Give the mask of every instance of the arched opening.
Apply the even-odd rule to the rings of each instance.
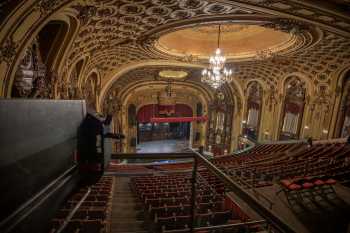
[[[216,95],[214,100],[209,104],[209,114],[208,112],[209,120],[209,124],[207,138],[208,143],[207,150],[211,152],[215,155],[220,155],[227,154],[230,149],[231,145],[231,137],[232,123],[233,115],[235,107],[233,98],[227,88],[222,88]]]
[[[336,128],[337,132],[337,137],[346,137],[350,136],[350,69],[345,75],[344,80],[342,86],[342,97],[339,111],[337,124]]]
[[[16,71],[15,78],[12,88],[11,97],[20,98],[54,98],[55,86],[57,79],[56,73],[53,67],[54,61],[58,56],[68,30],[68,25],[62,21],[51,21],[42,28],[26,51],[24,56]]]
[[[80,77],[84,62],[84,59],[80,59],[73,67],[70,73],[68,81],[67,89],[68,99],[76,99],[81,98],[81,94],[79,90],[79,77]]]
[[[299,139],[300,130],[304,113],[305,100],[306,92],[306,86],[305,82],[301,81],[297,76],[292,76],[287,79],[286,80],[284,85],[285,95],[283,109],[282,114],[282,124],[280,132],[280,140]]]
[[[98,75],[94,72],[90,74],[87,79],[85,79],[81,89],[82,89],[82,93],[86,102],[87,107],[91,109],[96,110],[97,100],[98,93],[99,89],[99,86]]]
[[[263,90],[261,86],[258,82],[255,81],[250,83],[249,84],[247,88],[247,109],[245,117],[244,116],[245,121],[243,121],[243,131],[246,136],[252,139],[256,140],[258,139],[260,123],[263,95]]]

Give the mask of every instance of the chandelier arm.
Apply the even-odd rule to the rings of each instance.
[[[218,32],[218,37],[217,44],[217,48],[220,48],[220,43],[221,29],[221,25],[219,25]]]

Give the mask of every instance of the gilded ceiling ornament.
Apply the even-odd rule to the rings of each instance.
[[[76,7],[79,11],[78,18],[83,25],[87,24],[90,19],[95,16],[96,16],[97,11],[97,7],[91,5],[87,5],[83,6],[81,5],[79,5]]]
[[[232,6],[218,3],[212,3],[204,7],[203,11],[208,14],[225,14],[230,13],[233,8]]]
[[[192,11],[186,10],[175,10],[177,11],[173,11],[170,15],[171,18],[174,19],[185,19],[189,18],[194,17],[196,13]]]
[[[79,59],[80,54],[88,54],[90,50],[94,52],[88,69],[93,69],[95,65],[107,61],[102,65],[109,71],[118,69],[118,67],[130,62],[149,59],[180,60],[169,55],[156,50],[152,39],[147,39],[148,32],[152,30],[152,35],[171,29],[166,24],[172,25],[178,20],[184,19],[215,16],[223,16],[238,13],[254,18],[254,10],[237,8],[234,4],[218,2],[213,4],[203,0],[186,0],[182,1],[170,0],[130,0],[110,1],[104,0],[102,4],[98,4],[102,1],[93,1],[97,9],[97,13],[86,26],[82,28],[74,42],[74,46],[69,57],[71,61]],[[294,71],[304,71],[314,77],[322,72],[329,72],[324,67],[332,63],[341,64],[334,60],[327,60],[327,57],[339,58],[343,64],[350,58],[347,51],[350,46],[347,40],[336,34],[324,32],[325,36],[321,37],[318,32],[303,22],[296,20],[283,18],[272,22],[271,27],[277,30],[284,30],[301,38],[295,46],[295,64],[292,64]],[[251,68],[244,70],[241,77],[258,77],[270,84],[275,84],[278,76],[288,72],[291,65],[281,64],[275,72],[276,64],[272,62],[261,63],[257,61],[254,65],[246,63],[246,66]],[[298,14],[302,4],[294,2],[271,1],[251,0],[250,2],[257,5],[264,5],[269,4],[274,9],[281,7],[279,11],[286,11]],[[330,26],[334,28],[345,28],[345,20],[332,13],[310,6],[306,9],[315,14],[302,17],[308,20],[320,22],[317,15],[325,15],[338,20]],[[130,43],[136,39],[138,44],[137,48],[133,47]],[[123,42],[123,47],[118,49],[112,46]],[[319,61],[324,61],[328,64],[320,64],[321,69],[316,68]],[[111,41],[111,45],[105,46],[106,40]],[[259,64],[259,70],[253,67]],[[269,13],[262,13],[268,18]],[[288,5],[289,9],[282,9]],[[185,26],[183,22],[179,27]],[[274,24],[282,24],[277,26]],[[189,62],[193,62],[190,58]]]
[[[309,27],[302,22],[292,19],[282,18],[278,18],[273,21],[262,25],[262,26],[276,30],[294,34],[297,35],[299,35],[303,30],[307,30]]]
[[[178,4],[178,0],[152,0],[152,3],[156,5],[158,5],[170,7]]]
[[[47,14],[53,10],[54,10],[55,7],[59,4],[59,0],[40,0],[38,3],[38,7],[41,13],[46,14]]]
[[[16,52],[18,45],[10,39],[8,39],[5,43],[3,47],[0,47],[0,62],[3,61],[4,61],[9,64],[12,62],[16,54]]]
[[[181,3],[179,4],[180,8],[188,10],[196,10],[205,6],[208,4],[207,1],[197,0],[184,0],[179,2]]]

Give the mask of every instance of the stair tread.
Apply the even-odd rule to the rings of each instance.
[[[129,185],[130,178],[120,177],[116,177],[115,182],[112,203],[112,212],[110,218],[111,233],[117,232],[120,233],[148,233],[144,226],[145,226],[144,221],[140,220],[140,217],[143,217],[143,208],[136,208],[141,206],[140,200],[136,198]]]

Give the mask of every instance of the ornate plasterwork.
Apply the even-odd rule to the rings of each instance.
[[[35,10],[41,12],[40,19],[32,23],[30,30],[34,30],[51,15],[57,12],[69,12],[80,21],[80,27],[67,54],[68,59],[64,61],[66,65],[58,72],[67,77],[72,65],[82,57],[90,57],[82,73],[87,76],[91,70],[98,68],[102,78],[109,79],[120,67],[135,61],[146,61],[154,59],[174,60],[178,58],[155,52],[152,45],[158,34],[193,24],[219,22],[231,22],[237,20],[248,22],[259,22],[268,27],[292,33],[301,38],[297,49],[290,54],[285,54],[293,61],[293,65],[276,64],[270,59],[257,62],[247,62],[234,64],[237,69],[237,79],[244,81],[254,78],[260,78],[266,81],[270,86],[276,86],[279,78],[289,72],[300,71],[304,73],[316,84],[325,83],[329,84],[333,72],[349,61],[349,41],[346,37],[350,30],[349,17],[332,5],[313,4],[303,1],[259,0],[238,1],[190,0],[181,1],[173,0],[160,1],[156,0],[140,0],[136,1],[122,0],[96,0],[76,1],[38,0],[28,4],[22,4],[23,8],[16,17],[18,17],[14,26],[1,42],[0,48],[4,51],[13,51],[18,52],[27,37],[23,37],[23,41],[18,41],[15,47],[10,45],[7,41],[18,28],[19,24],[26,20],[26,13]],[[9,16],[11,10],[25,1],[4,1],[1,6]],[[12,63],[13,53],[1,52],[2,59]],[[200,63],[195,57],[189,56],[180,60],[190,63]]]
[[[158,38],[157,33],[163,33],[169,29],[173,30],[189,22],[206,17],[202,22],[209,20],[209,17],[221,17],[220,20],[230,20],[234,16],[238,18],[245,17],[245,20],[251,20],[255,17],[259,16],[261,21],[261,11],[256,11],[243,7],[239,7],[233,3],[212,3],[208,1],[190,1],[140,1],[136,2],[132,1],[104,1],[104,5],[98,5],[95,15],[91,16],[89,22],[83,24],[69,56],[71,63],[78,59],[81,54],[89,54],[92,58],[86,69],[91,69],[99,64],[103,73],[108,76],[121,66],[127,63],[138,61],[153,59],[178,59],[155,51],[154,50],[153,42]],[[306,24],[301,21],[284,18],[276,18],[271,14],[264,14],[266,27],[272,27],[278,30],[299,33],[311,27],[310,24]],[[192,62],[196,62],[196,58],[190,55],[180,59],[183,61]],[[271,6],[265,1],[264,3],[260,2],[254,4],[265,6]],[[174,23],[180,21],[184,23],[174,25]],[[266,17],[272,17],[273,20],[266,20]],[[277,9],[279,5],[271,4]],[[78,10],[79,5],[72,7]],[[94,5],[91,0],[91,5]]]
[[[10,39],[8,39],[0,49],[0,62],[3,61],[4,61],[9,64],[12,62],[16,54],[17,50],[17,44]]]
[[[262,22],[257,22],[253,25],[251,24],[228,23],[220,24],[223,29],[220,34],[220,47],[228,60],[235,60],[254,59],[258,51],[270,49],[275,52],[292,50],[298,48],[297,44],[301,42],[300,36],[289,32],[284,32],[265,27],[260,25]],[[177,30],[174,28],[171,32],[163,33],[154,41],[152,46],[161,53],[164,53],[174,57],[175,60],[178,57],[183,58],[187,56],[194,56],[199,59],[203,59],[202,63],[210,57],[217,47],[218,30],[218,26],[217,22],[212,24],[199,24],[184,28]],[[183,43],[178,43],[178,41],[183,41]],[[261,40],[261,38],[265,38],[265,40]]]

